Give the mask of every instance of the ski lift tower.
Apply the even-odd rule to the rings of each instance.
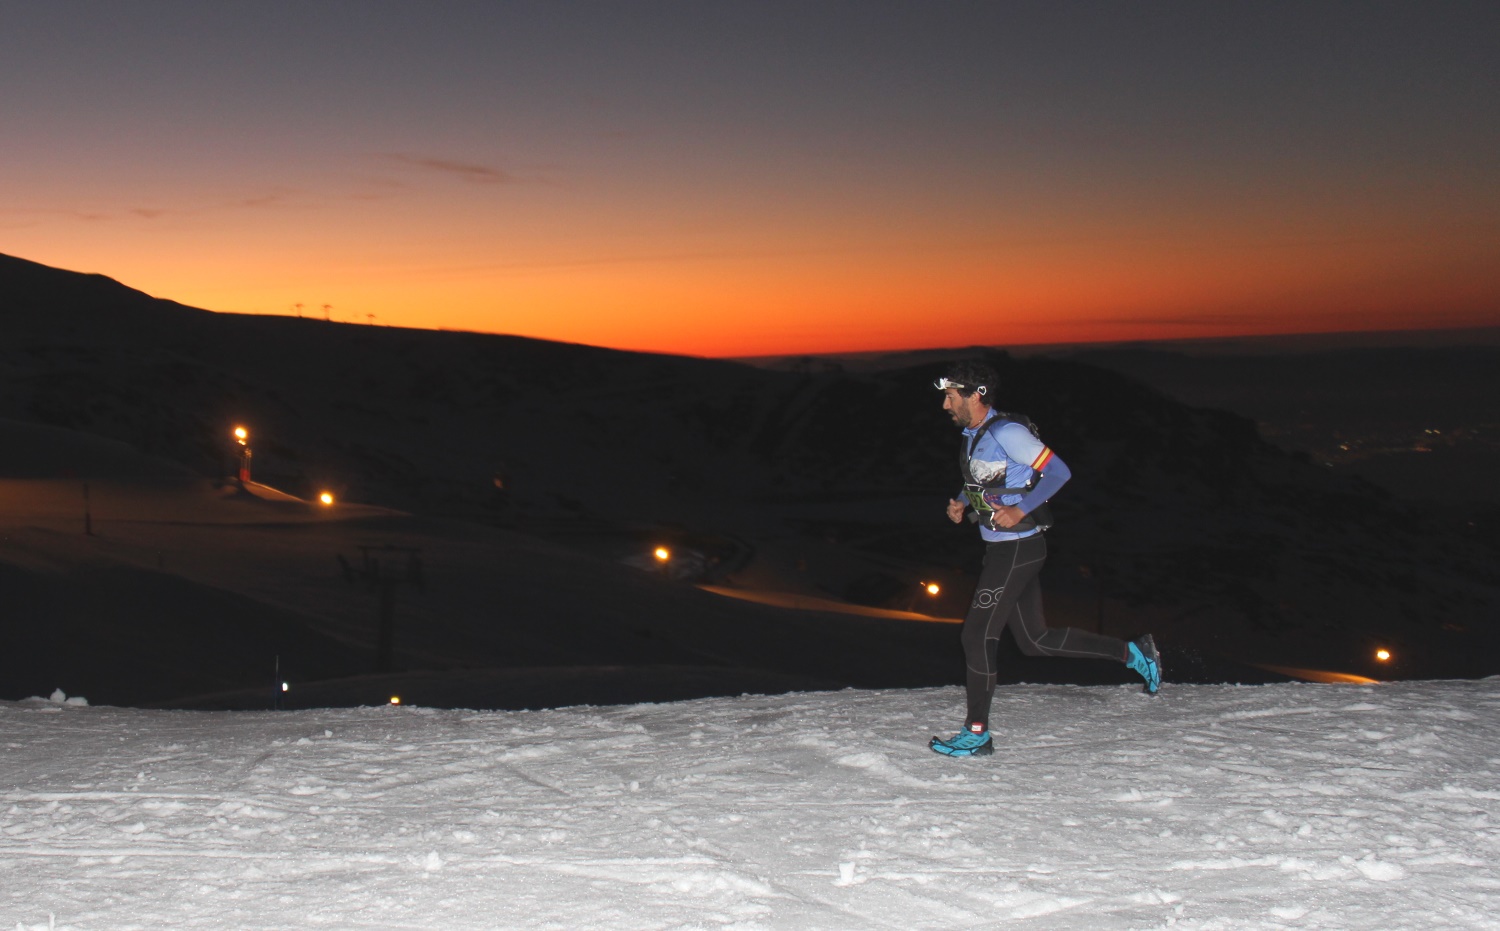
[[[394,671],[396,594],[400,587],[407,586],[419,592],[425,592],[425,577],[420,548],[386,545],[360,545],[361,561],[359,566],[351,565],[340,553],[338,557],[345,579],[352,584],[361,582],[378,593],[378,609],[376,633],[377,672],[386,673]]]

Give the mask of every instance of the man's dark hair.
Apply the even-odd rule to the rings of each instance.
[[[972,396],[978,389],[983,388],[982,396],[987,404],[993,406],[999,380],[996,372],[985,363],[975,360],[961,360],[952,364],[945,369],[943,377],[948,381],[953,382],[960,395],[966,397]]]

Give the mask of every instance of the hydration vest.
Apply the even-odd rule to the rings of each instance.
[[[981,512],[985,513],[987,522],[995,507],[985,500],[985,492],[1004,488],[1004,494],[1025,496],[1033,489],[1043,473],[1034,470],[1028,482],[1023,486],[1009,487],[1005,485],[1006,476],[1004,471],[984,482],[977,481],[970,468],[970,461],[981,437],[1008,422],[1017,423],[1025,427],[1040,441],[1039,429],[1026,415],[998,411],[971,437],[961,437],[959,454],[960,470],[965,482],[965,495],[972,507],[968,514],[969,520],[975,523],[979,522]],[[1022,533],[1035,529],[1047,530],[1054,524],[1049,505],[1044,503],[1034,509],[1013,527],[1004,528],[988,524],[992,529],[1003,532]]]

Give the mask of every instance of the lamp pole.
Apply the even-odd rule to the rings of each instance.
[[[238,475],[238,481],[242,491],[247,483],[251,480],[251,463],[252,451],[248,444],[249,432],[244,426],[237,426],[232,433],[241,448]]]

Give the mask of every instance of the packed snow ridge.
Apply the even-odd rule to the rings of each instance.
[[[926,738],[955,729],[964,702],[958,688],[818,693],[524,712],[484,712],[385,707],[266,713],[164,712],[89,706],[62,695],[1,704],[0,929],[338,928],[477,929],[889,929],[1010,927],[1043,929],[1500,928],[1500,679],[1380,685],[1170,686],[1152,700],[1133,687],[1009,686],[997,692],[995,757],[955,761],[929,752]]]

